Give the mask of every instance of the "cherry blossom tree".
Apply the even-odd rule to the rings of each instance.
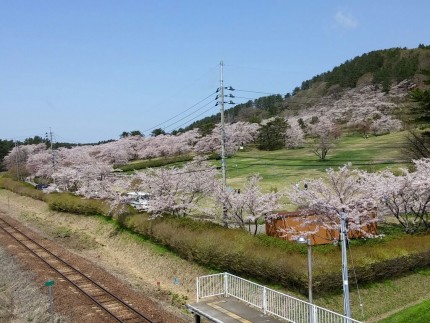
[[[134,183],[132,191],[143,191],[151,194],[151,199],[147,211],[155,217],[165,214],[172,214],[178,216],[185,216],[193,210],[197,208],[197,203],[212,191],[215,182],[215,178],[218,174],[216,168],[206,161],[200,158],[198,158],[186,164],[183,168],[174,167],[166,168],[168,167],[150,169],[143,172],[138,172],[135,176]]]
[[[391,116],[383,115],[372,123],[370,127],[370,130],[376,135],[381,135],[399,131],[403,129],[402,121],[395,119],[394,120]]]
[[[340,137],[340,131],[338,126],[327,118],[325,117],[321,117],[314,123],[309,125],[308,129],[310,134],[314,139],[311,148],[312,152],[316,155],[322,160],[325,160],[329,150],[335,146],[335,141]]]
[[[27,177],[32,175],[31,173],[32,169],[27,169],[27,162],[30,157],[34,154],[39,152],[46,151],[46,145],[43,143],[39,144],[25,145],[18,145],[13,148],[4,158],[4,163],[8,171],[19,179]]]
[[[278,202],[280,194],[274,192],[266,193],[262,193],[258,184],[261,178],[258,174],[250,177],[242,190],[233,190],[227,188],[219,181],[215,187],[213,195],[214,200],[218,208],[210,210],[211,216],[218,217],[223,213],[222,211],[226,212],[228,220],[240,228],[244,229],[248,226],[251,232],[251,225],[254,227],[253,234],[257,234],[258,225],[258,221],[266,216],[272,215],[275,210],[280,208],[279,202]]]
[[[256,140],[260,126],[254,123],[240,122],[225,125],[225,135],[226,141],[225,143],[227,155],[233,155],[242,146],[253,142]],[[221,151],[221,125],[217,124],[211,133],[199,139],[194,148],[194,151],[199,154],[207,154]]]
[[[41,149],[37,151],[33,151],[33,152],[28,158],[25,165],[29,173],[31,178],[38,177],[42,178],[49,181],[54,171],[53,157],[51,151],[45,148],[46,149]]]
[[[288,120],[289,127],[287,128],[285,137],[285,141],[286,147],[291,149],[300,148],[304,146],[305,140],[305,135],[303,130],[300,126],[296,118],[293,118]]]
[[[336,171],[330,168],[326,170],[326,178],[312,179],[303,180],[292,187],[287,193],[292,203],[298,206],[303,217],[302,226],[308,228],[307,232],[298,231],[293,228],[289,228],[286,232],[294,237],[304,234],[316,234],[320,229],[324,229],[328,232],[340,231],[340,218],[341,212],[345,212],[349,230],[360,232],[367,237],[372,235],[364,229],[370,224],[375,223],[378,219],[375,213],[375,209],[378,203],[378,199],[368,190],[368,186],[363,183],[363,173],[352,169],[350,165],[345,165]]]
[[[412,173],[409,169],[402,169],[402,175],[396,176],[392,171],[387,170],[377,173],[366,174],[366,180],[368,184],[368,190],[379,200],[381,207],[386,210],[397,219],[407,233],[414,233],[420,231],[430,231],[430,219],[429,215],[430,209],[430,159],[421,159],[419,160],[414,160],[415,169]]]

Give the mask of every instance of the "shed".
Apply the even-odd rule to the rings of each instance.
[[[294,212],[280,212],[275,216],[271,216],[271,219],[266,218],[266,235],[277,237],[285,240],[294,241],[293,234],[287,233],[282,229],[292,229],[297,232],[307,232],[316,230],[316,225],[312,224],[308,225],[303,225],[304,215],[299,211]],[[341,233],[337,230],[329,230],[320,226],[315,234],[311,234],[309,237],[312,245],[327,244],[339,239]],[[373,235],[377,235],[377,227],[376,223],[372,223],[361,226],[363,231]],[[350,230],[348,234],[349,238],[360,238],[365,236],[361,231],[354,230]],[[373,218],[376,217],[376,211],[372,210],[370,214]],[[316,218],[318,215],[306,215],[307,218]]]

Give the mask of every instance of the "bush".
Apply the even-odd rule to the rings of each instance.
[[[147,215],[137,214],[127,217],[124,225],[133,231],[141,234],[150,239],[167,247],[178,254],[183,258],[220,271],[224,271],[269,283],[276,283],[297,289],[303,292],[307,291],[306,247],[279,239],[262,235],[254,237],[241,230],[226,229],[221,226],[208,222],[197,222],[190,219],[166,217],[151,220]],[[367,282],[381,280],[405,273],[415,268],[430,266],[430,235],[411,236],[401,235],[396,231],[395,236],[377,240],[373,239],[354,241],[352,250],[358,282]],[[338,290],[342,288],[341,271],[341,248],[331,245],[313,246],[313,285],[315,292]]]
[[[94,200],[84,199],[80,197],[73,195],[69,193],[53,193],[49,195],[47,200],[49,208],[52,210],[62,212],[67,212],[76,214],[91,215],[95,215],[100,214],[107,215],[109,211],[109,206],[104,202],[100,200]]]
[[[47,195],[43,191],[37,190],[30,184],[23,182],[19,182],[7,177],[0,177],[0,188],[6,189],[11,191],[17,194],[30,197],[37,200],[46,201],[47,199]]]
[[[178,254],[183,258],[220,271],[228,271],[234,274],[269,282],[278,283],[297,288],[304,286],[307,280],[305,273],[297,264],[302,262],[305,267],[306,260],[301,254],[301,246],[295,245],[282,240],[265,236],[256,238],[241,230],[227,229],[210,222],[199,222],[184,218],[165,217],[151,220],[142,214],[137,214],[129,217],[124,225],[136,232],[140,233],[167,247]]]
[[[180,155],[182,156],[169,157],[150,160],[146,160],[125,165],[117,166],[114,168],[119,169],[123,171],[132,171],[136,170],[149,168],[154,167],[159,167],[168,165],[176,163],[183,162],[191,161],[194,157],[187,155]]]

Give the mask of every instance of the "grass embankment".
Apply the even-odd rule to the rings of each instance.
[[[134,233],[130,230],[116,224],[112,229],[95,229],[94,236],[99,245],[107,248],[117,267],[130,269],[135,274],[154,283],[161,280],[163,286],[174,288],[182,287],[183,292],[194,290],[194,278],[187,278],[182,271],[195,270],[179,264],[175,246],[166,248],[161,245],[167,242],[177,244],[176,248],[184,248],[182,241],[187,239],[190,247],[204,243],[203,247],[208,249],[209,256],[203,256],[202,250],[189,251],[190,256],[195,257],[192,262],[217,257],[219,252],[227,254],[219,259],[226,264],[252,270],[255,266],[257,271],[266,271],[263,278],[256,281],[264,284],[273,273],[265,265],[252,259],[253,254],[261,254],[257,257],[269,262],[271,254],[284,259],[284,265],[290,260],[294,262],[282,269],[284,276],[299,275],[305,282],[306,278],[306,248],[300,245],[291,244],[278,240],[260,238],[273,253],[268,253],[261,249],[264,244],[259,244],[254,238],[242,232],[235,237],[236,241],[229,240],[230,235],[224,232],[222,236],[204,230],[203,238],[198,232],[203,228],[191,221],[194,226],[187,228],[187,220],[161,219],[154,221],[143,221],[142,214],[128,217],[128,224],[133,228],[140,227],[140,231],[151,230],[158,238],[159,247],[153,248],[154,256],[148,256],[145,248],[155,242],[151,237]],[[426,270],[408,272],[406,276],[382,280],[372,283],[360,284],[360,294],[363,300],[359,301],[357,291],[353,288],[354,277],[352,269],[350,273],[351,289],[351,304],[354,317],[361,319],[359,303],[364,303],[364,319],[373,318],[404,305],[430,296],[430,290],[421,287],[430,285],[430,276]],[[67,213],[56,213],[48,212],[46,216],[40,211],[25,212],[25,219],[45,216],[43,221],[34,219],[45,230],[47,221],[53,226],[59,226],[52,231],[59,239],[70,239],[76,235],[89,234],[90,223],[109,218],[101,217],[83,217]],[[341,292],[341,286],[330,292],[316,292],[315,303],[342,313],[343,306]],[[314,267],[316,271],[319,259],[327,257],[340,259],[339,250],[332,246],[313,247]],[[351,251],[355,266],[360,255],[356,253],[358,247],[374,243],[379,244],[378,241],[362,241],[352,246]],[[33,207],[37,203],[25,202],[21,196],[18,204],[17,211],[23,213],[22,205],[29,204]],[[130,236],[133,248],[121,242],[123,236]],[[181,285],[172,285],[172,277],[180,277]],[[272,288],[283,290],[279,281],[272,283]],[[118,222],[104,221],[104,228]],[[167,277],[163,278],[168,267],[173,270]],[[296,253],[296,258],[292,259],[287,252]],[[392,240],[397,240],[402,236],[397,233]],[[4,205],[9,199],[10,193],[3,200]],[[157,268],[156,273],[148,274],[153,268]],[[289,274],[290,266],[294,266],[294,272]],[[72,226],[78,226],[73,230],[64,229]],[[234,254],[238,257],[238,261],[233,261]],[[295,294],[290,288],[286,293]],[[341,281],[340,273],[335,279]],[[92,241],[86,238],[79,241]],[[197,272],[189,275],[198,276]],[[241,265],[240,261],[248,261]],[[248,275],[247,278],[257,278]],[[41,206],[44,202],[38,202]],[[253,244],[248,243],[253,240]]]

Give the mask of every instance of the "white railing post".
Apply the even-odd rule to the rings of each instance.
[[[196,302],[199,302],[200,294],[200,283],[199,276],[196,280],[197,296]]]
[[[264,287],[263,290],[263,310],[264,314],[266,314],[267,308],[267,294],[266,287]]]
[[[311,306],[310,310],[310,316],[311,314],[310,321],[312,323],[317,323],[318,321],[317,322],[317,317],[316,308],[314,304],[313,303],[309,305]]]
[[[226,271],[224,274],[224,296],[227,297],[228,295],[228,274]]]

